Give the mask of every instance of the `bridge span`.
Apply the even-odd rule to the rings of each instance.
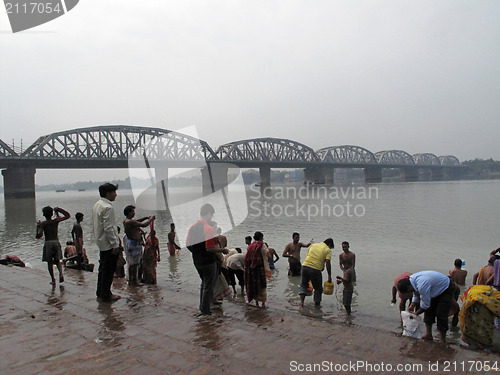
[[[455,156],[439,156],[429,153],[411,155],[401,150],[388,150],[374,153],[362,147],[352,145],[330,146],[315,150],[306,145],[292,140],[276,138],[259,138],[237,141],[221,145],[214,151],[207,142],[191,136],[166,129],[118,125],[81,128],[40,136],[35,142],[23,151],[16,150],[0,139],[0,166],[4,180],[4,195],[6,199],[12,198],[35,197],[35,169],[50,169],[129,168],[134,161],[140,160],[144,162],[161,161],[155,169],[156,177],[168,178],[168,168],[201,168],[204,189],[208,192],[209,180],[213,180],[212,173],[216,173],[219,187],[227,182],[228,164],[242,168],[259,168],[262,186],[270,186],[271,168],[304,168],[305,180],[316,183],[333,183],[335,168],[360,168],[364,170],[366,182],[381,182],[383,168],[400,168],[402,181],[417,181],[421,170],[426,170],[435,180],[448,177],[457,178],[462,167]]]

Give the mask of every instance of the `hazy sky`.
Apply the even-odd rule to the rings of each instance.
[[[400,149],[412,154],[426,152],[442,155],[453,154],[463,161],[475,158],[500,158],[500,1],[423,1],[387,0],[383,1],[287,0],[168,1],[162,0],[134,1],[82,0],[74,9],[62,17],[28,31],[12,34],[6,14],[0,13],[0,137],[4,142],[28,145],[41,135],[82,127],[110,124],[121,124],[160,127],[174,130],[195,124],[200,136],[214,148],[223,143],[257,137],[290,138],[314,148],[347,144],[359,145],[373,151]],[[37,183],[45,176],[45,172],[37,171]]]

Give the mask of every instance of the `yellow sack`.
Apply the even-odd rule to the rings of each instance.
[[[306,291],[306,296],[310,296],[312,295],[314,290],[312,284],[310,280],[308,286],[308,287]]]

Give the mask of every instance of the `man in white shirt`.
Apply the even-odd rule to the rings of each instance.
[[[100,251],[100,255],[97,288],[96,294],[99,301],[110,302],[120,299],[122,297],[111,294],[111,287],[119,253],[119,246],[120,244],[118,235],[114,209],[112,203],[116,199],[118,187],[110,183],[105,183],[99,187],[100,200],[96,202],[92,209],[93,227],[95,241]]]
[[[426,325],[426,334],[421,338],[431,340],[433,339],[432,330],[432,326],[437,316],[437,327],[440,334],[440,338],[442,342],[446,342],[446,333],[448,329],[448,317],[454,296],[456,286],[450,277],[435,271],[421,271],[412,275],[407,279],[403,279],[398,282],[397,289],[403,294],[413,292],[413,298],[408,310],[412,311],[419,302],[420,306],[415,313],[418,315],[425,311],[424,322]]]

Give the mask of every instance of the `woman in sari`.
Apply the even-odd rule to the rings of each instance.
[[[150,222],[150,232],[146,240],[144,252],[143,257],[143,275],[144,283],[151,284],[157,284],[156,272],[157,262],[159,262],[160,258],[159,243],[158,239],[155,235],[154,222]]]
[[[262,302],[262,308],[266,308],[265,303],[267,299],[267,280],[269,280],[271,276],[268,260],[268,251],[267,247],[263,241],[263,234],[257,231],[254,235],[254,242],[249,245],[245,258],[245,266],[244,271],[245,287],[249,304],[254,300],[256,301],[256,306],[259,307],[259,302]]]

